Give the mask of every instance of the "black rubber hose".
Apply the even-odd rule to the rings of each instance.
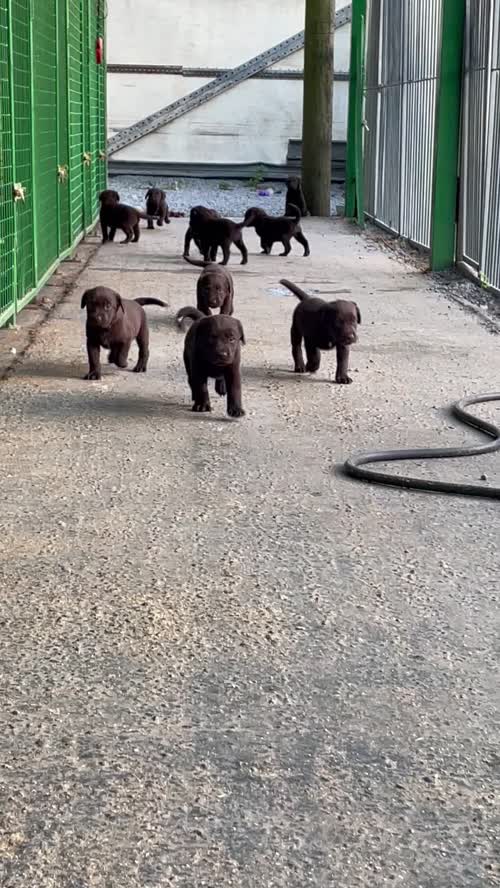
[[[410,476],[396,476],[363,467],[371,463],[407,460],[453,458],[473,456],[500,450],[500,430],[494,425],[469,413],[465,408],[472,405],[496,401],[500,401],[500,393],[485,393],[459,401],[452,405],[452,414],[465,424],[475,428],[494,439],[493,441],[486,444],[468,447],[429,448],[366,452],[352,457],[345,462],[344,469],[349,476],[371,483],[381,484],[408,489],[415,489],[487,498],[500,499],[500,488],[462,483],[456,483],[415,478]]]

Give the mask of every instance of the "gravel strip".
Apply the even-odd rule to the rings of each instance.
[[[144,204],[146,190],[153,185],[161,188],[167,192],[169,206],[172,210],[188,213],[193,206],[200,204],[210,206],[225,216],[241,217],[249,206],[261,206],[271,214],[282,214],[284,210],[286,187],[283,182],[266,182],[256,186],[252,180],[245,181],[229,180],[211,180],[188,178],[171,179],[157,176],[146,177],[121,175],[110,177],[113,187],[120,192],[122,202],[135,206]],[[333,185],[331,207],[333,216],[337,215],[344,204],[344,186]],[[259,191],[272,190],[272,194],[268,196],[259,195]]]

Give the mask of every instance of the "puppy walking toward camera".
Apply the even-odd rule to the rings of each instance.
[[[220,309],[220,314],[233,315],[234,286],[232,276],[228,270],[217,263],[194,260],[185,255],[185,260],[192,265],[203,269],[197,281],[197,309],[207,316],[212,315],[212,309]]]
[[[296,285],[283,279],[279,282],[294,293],[300,301],[293,314],[291,330],[291,342],[295,373],[315,373],[320,367],[321,351],[336,348],[337,363],[335,381],[339,384],[348,384],[352,382],[348,372],[350,346],[357,341],[357,325],[361,323],[361,314],[356,303],[344,300],[328,302],[320,298],[312,297]],[[303,339],[308,363],[304,364],[302,345]]]
[[[275,242],[281,242],[285,251],[279,255],[288,256],[291,250],[291,238],[296,239],[304,248],[304,256],[310,256],[309,244],[302,231],[300,223],[301,215],[298,207],[288,206],[289,215],[278,217],[268,215],[262,208],[252,207],[245,212],[244,223],[245,227],[253,227],[260,238],[263,253],[270,255]]]
[[[242,405],[241,376],[240,372],[241,344],[245,343],[244,332],[241,322],[227,315],[205,316],[197,309],[183,309],[184,318],[190,317],[193,321],[186,334],[184,346],[184,361],[193,402],[192,412],[211,412],[211,406],[208,391],[208,378],[215,378],[215,391],[221,396],[227,395],[227,412],[230,417],[238,418],[245,415]]]
[[[203,252],[201,241],[201,232],[206,221],[222,218],[218,212],[202,205],[197,205],[191,209],[189,225],[185,236],[183,256],[185,258],[189,257],[190,247],[191,241],[194,240],[199,252]],[[215,262],[216,256],[212,256],[213,259]]]
[[[147,305],[155,305],[166,307],[166,302],[152,298],[139,298],[135,300],[125,300],[115,291],[106,287],[99,286],[85,291],[82,297],[81,308],[87,308],[87,318],[86,329],[89,370],[84,378],[88,380],[101,380],[100,348],[109,349],[108,362],[114,364],[121,369],[125,369],[132,340],[136,340],[139,350],[138,361],[132,372],[146,372],[149,355],[149,331],[146,315],[142,306]]]
[[[148,217],[148,229],[154,229],[154,218],[157,218],[157,223],[158,227],[162,227],[164,223],[170,225],[169,210],[166,198],[166,193],[161,189],[151,187],[146,193],[146,213]]]

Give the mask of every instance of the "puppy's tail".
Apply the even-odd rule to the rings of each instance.
[[[178,326],[181,330],[186,328],[185,321],[188,320],[193,322],[202,318],[206,316],[200,311],[200,310],[192,306],[185,306],[178,311],[176,315],[176,322]]]
[[[141,219],[148,220],[151,216],[156,217],[154,216],[159,215],[157,213],[149,214],[141,209],[137,207],[134,208],[138,215]]]
[[[288,203],[285,210],[286,216],[294,218],[296,222],[300,222],[301,216],[301,212],[299,208],[295,205],[291,203]]]
[[[281,279],[279,283],[288,288],[301,302],[310,298],[311,297],[307,293],[296,285],[289,281],[285,279]]]
[[[168,304],[156,298],[141,297],[134,299],[135,302],[142,306],[153,305],[157,305],[163,307],[168,307]]]
[[[210,261],[198,260],[193,259],[186,255],[182,257],[190,264],[197,267],[204,268],[211,264],[215,264]]]

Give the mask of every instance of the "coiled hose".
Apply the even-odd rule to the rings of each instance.
[[[367,464],[404,460],[455,458],[473,456],[493,452],[500,449],[500,429],[490,423],[471,414],[465,409],[472,405],[500,401],[500,393],[487,393],[463,399],[453,404],[451,413],[462,422],[495,439],[490,443],[468,447],[428,448],[366,452],[353,456],[344,463],[344,470],[350,476],[363,481],[408,489],[414,489],[485,498],[500,499],[500,488],[472,484],[451,482],[393,475],[366,468]]]

